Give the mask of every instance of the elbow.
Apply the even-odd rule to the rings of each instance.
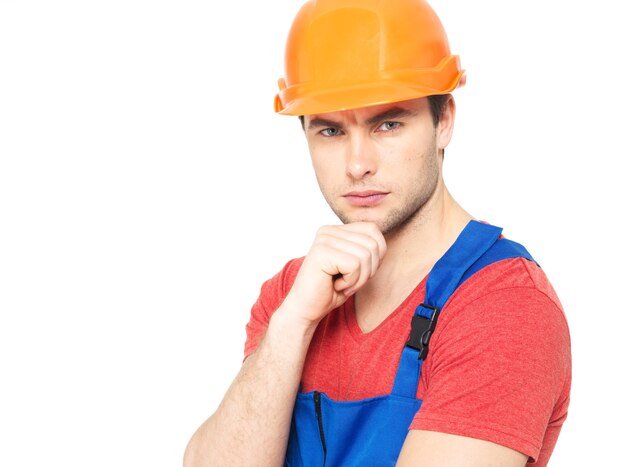
[[[183,467],[207,467],[211,465],[215,465],[215,463],[210,462],[209,447],[206,442],[202,442],[207,438],[204,435],[204,424],[194,433],[187,445],[183,457]]]
[[[195,441],[197,437],[197,431],[192,437],[186,447],[183,458],[183,467],[200,467],[201,464],[198,461],[197,442]]]

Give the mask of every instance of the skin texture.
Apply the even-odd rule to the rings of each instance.
[[[256,350],[245,362],[217,410],[194,434],[185,452],[184,466],[278,466],[283,464],[293,406],[307,350],[317,324],[330,311],[347,300],[346,290],[356,290],[376,272],[385,253],[384,238],[372,223],[355,223],[348,226],[328,226],[320,229],[289,294],[271,318],[266,334]],[[332,280],[336,274],[343,274],[343,281]]]
[[[189,467],[210,466],[279,466],[283,463],[294,402],[307,351],[315,328],[323,317],[355,294],[356,320],[364,331],[372,329],[385,319],[427,273],[440,256],[449,248],[471,217],[454,200],[446,188],[442,176],[443,152],[453,133],[455,106],[452,97],[435,127],[426,98],[339,112],[305,116],[303,126],[319,186],[326,200],[344,224],[320,227],[288,295],[270,320],[266,334],[254,353],[246,360],[217,410],[194,434],[185,452],[184,465]],[[417,431],[407,436],[398,465],[476,466],[525,465],[525,456],[492,443],[440,433]]]
[[[433,195],[440,177],[440,166],[437,160],[437,134],[430,121],[430,111],[425,99],[399,104],[374,108],[364,112],[352,111],[326,114],[324,118],[314,117],[306,120],[305,130],[318,183],[327,202],[344,224],[357,221],[374,221],[382,233],[386,235],[401,228],[419,215],[421,209]],[[344,195],[353,192],[373,191],[387,193],[383,202],[375,206],[364,208],[360,206],[355,209]],[[331,123],[335,126],[328,128],[324,126]],[[394,118],[390,122],[385,118]]]

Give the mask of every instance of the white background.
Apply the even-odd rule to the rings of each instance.
[[[318,226],[336,221],[319,195],[297,119],[273,114],[273,98],[282,69],[283,43],[300,1],[224,2],[153,0],[66,1],[0,0],[0,466],[180,466],[185,444],[198,425],[214,410],[241,363],[245,323],[261,284],[290,258],[305,254]],[[455,137],[446,154],[444,176],[453,195],[476,217],[505,227],[505,235],[526,244],[548,274],[565,307],[572,333],[574,374],[570,412],[550,465],[617,465],[624,434],[624,319],[623,184],[624,34],[617,1],[432,1],[468,74],[468,85],[456,93],[458,113]]]

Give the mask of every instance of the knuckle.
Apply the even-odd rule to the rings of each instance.
[[[322,237],[325,233],[323,229],[324,228],[319,228],[316,232],[314,239],[316,241],[318,241],[320,237]]]
[[[316,235],[316,243],[319,244],[327,244],[329,240],[329,235],[325,232],[321,232]]]
[[[370,262],[372,257],[372,252],[369,248],[363,247],[362,248],[361,246],[359,255],[362,261]]]
[[[316,236],[317,237],[324,235],[329,235],[329,234],[333,227],[331,226],[326,225],[322,226],[317,229]]]
[[[352,270],[350,271],[354,273],[360,271],[361,262],[357,257],[351,256],[348,262],[348,267]]]
[[[379,248],[379,244],[375,239],[370,237],[366,239],[369,251],[371,252],[375,251]]]

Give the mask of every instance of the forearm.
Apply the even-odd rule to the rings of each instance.
[[[288,438],[293,405],[300,380],[305,357],[315,326],[295,321],[286,302],[274,314],[270,322],[265,336],[254,353],[248,357],[215,413],[196,431],[185,451],[184,467],[225,466],[263,466],[282,465]]]

